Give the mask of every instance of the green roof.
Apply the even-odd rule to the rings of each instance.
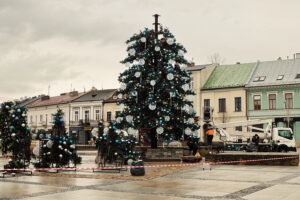
[[[246,64],[222,65],[216,67],[204,85],[202,89],[212,89],[238,87],[242,87],[246,85],[251,76],[253,70],[256,64],[257,63],[248,63]]]

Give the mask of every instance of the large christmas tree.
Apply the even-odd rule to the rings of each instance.
[[[28,166],[30,162],[30,154],[31,156],[30,150],[31,138],[29,130],[27,126],[27,119],[26,115],[27,109],[25,108],[17,108],[15,102],[6,102],[1,104],[0,117],[0,149],[4,155],[5,154],[12,153],[12,160],[4,168],[24,168]]]
[[[47,139],[41,139],[40,162],[36,167],[40,167],[45,168],[54,165],[57,167],[62,167],[69,166],[70,162],[77,164],[81,162],[81,158],[77,155],[76,151],[76,147],[73,139],[69,137],[66,133],[63,116],[65,114],[59,109],[56,114],[53,115],[53,122],[52,133],[51,138]]]
[[[123,128],[127,129],[129,133],[135,133],[142,129],[146,131],[151,140],[151,148],[157,148],[157,134],[161,138],[169,140],[178,140],[183,139],[187,136],[193,134],[199,127],[194,121],[195,113],[192,106],[192,102],[186,99],[186,95],[194,95],[194,93],[189,87],[191,80],[190,73],[183,69],[189,64],[183,55],[187,51],[181,44],[177,42],[174,36],[168,29],[158,25],[158,15],[155,15],[155,30],[146,28],[138,34],[134,34],[127,42],[128,46],[127,50],[128,55],[122,62],[129,68],[119,75],[119,79],[121,86],[118,92],[118,98],[120,98],[120,105],[124,108],[117,121]]]

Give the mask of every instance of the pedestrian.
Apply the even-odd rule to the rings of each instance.
[[[212,144],[213,137],[214,135],[214,131],[212,127],[209,127],[205,134],[206,134],[207,138],[207,145],[211,146]]]

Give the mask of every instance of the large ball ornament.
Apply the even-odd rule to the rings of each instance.
[[[73,144],[71,145],[70,146],[71,149],[75,149],[75,144]]]
[[[171,59],[170,58],[169,62],[172,66],[173,65],[177,63],[173,60]]]
[[[190,128],[186,128],[185,130],[185,134],[188,135],[190,135],[192,132]]]
[[[123,118],[124,117],[117,117],[116,121],[118,122],[116,123],[121,123]]]
[[[12,133],[11,136],[14,137],[16,136],[16,133]]]
[[[109,130],[108,126],[107,128],[106,126],[103,130],[104,134],[107,134]]]
[[[160,51],[160,47],[158,46],[156,46],[155,49],[155,51]]]
[[[127,86],[125,85],[127,84],[121,84],[120,88],[123,90],[125,90]]]
[[[121,110],[124,110],[125,109],[125,105],[122,103],[123,104],[119,104]]]
[[[184,51],[183,50],[179,50],[178,53],[179,56],[183,56],[184,55]]]
[[[133,159],[128,159],[127,163],[129,167],[130,166],[131,166],[133,162]]]
[[[53,141],[51,140],[49,140],[46,144],[46,146],[50,149],[51,149],[53,145]]]
[[[140,65],[144,65],[145,64],[145,60],[144,59],[140,59],[139,62]]]
[[[129,50],[129,55],[131,56],[135,56],[136,50],[132,48],[132,49]]]
[[[61,158],[64,156],[61,154],[58,156]]]
[[[164,131],[163,127],[158,127],[156,130],[156,131],[158,134],[162,134]]]
[[[137,71],[139,72],[135,72],[135,77],[138,78],[141,76],[141,72]]]
[[[131,123],[133,120],[133,116],[131,115],[127,115],[126,117],[126,121],[129,123]]]
[[[149,109],[151,110],[155,110],[156,108],[156,104],[149,104]]]
[[[120,92],[117,97],[120,99],[124,98],[123,97],[123,96]]]
[[[151,80],[150,83],[151,86],[153,86],[157,83],[156,82],[155,80]]]
[[[8,109],[11,107],[7,105],[6,104],[5,108]]]
[[[193,122],[194,124],[194,118],[190,118],[189,117],[188,122],[192,124]]]
[[[134,135],[135,131],[131,126],[130,128],[128,128],[127,132],[129,133],[127,134]]]
[[[47,152],[47,155],[51,155],[51,152]]]
[[[24,127],[27,125],[23,123],[22,122],[21,126]]]
[[[183,86],[182,84],[182,88],[185,92],[186,91],[189,89],[189,84],[184,84]]]
[[[144,37],[143,37],[139,40],[144,43],[146,42],[146,38]]]
[[[36,146],[35,148],[34,146],[33,153],[35,156],[39,156],[40,154],[40,148]]]
[[[168,73],[167,76],[168,81],[169,80],[173,80],[174,79],[174,75],[172,73]]]
[[[173,45],[174,43],[174,38],[168,38],[167,41],[168,46],[169,45]]]
[[[130,93],[134,96],[137,96],[138,95],[137,91],[133,90],[135,91],[133,91]]]
[[[25,117],[27,115],[24,113],[23,112],[22,117]]]

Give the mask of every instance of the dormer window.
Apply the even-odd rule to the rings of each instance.
[[[253,81],[255,82],[259,81],[259,77],[255,77]]]
[[[279,75],[277,78],[277,80],[283,80],[284,76],[285,75]]]
[[[260,76],[259,79],[259,81],[264,81],[266,78],[266,76]]]
[[[300,79],[300,74],[297,74],[295,78],[298,79]]]
[[[117,96],[113,96],[114,101],[116,98],[117,100]]]

